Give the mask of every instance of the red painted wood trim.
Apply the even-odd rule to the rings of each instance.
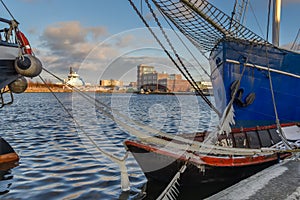
[[[196,165],[205,165],[223,167],[232,167],[245,166],[265,163],[267,162],[274,161],[278,159],[278,155],[275,153],[270,155],[262,156],[230,156],[232,155],[224,156],[220,156],[200,155],[196,155],[194,152],[194,157],[190,158],[189,162],[191,162],[195,164]],[[138,142],[130,141],[125,141],[125,145],[130,146],[132,146],[143,149],[146,151],[156,153],[165,156],[173,157],[174,159],[178,159],[183,161],[187,161],[188,160],[185,155],[181,155],[175,152],[168,151],[164,148],[163,150],[153,146],[143,144]],[[280,154],[280,158],[284,158],[289,156],[292,154],[288,153],[283,153],[285,154]]]
[[[273,125],[265,126],[261,126],[246,128],[236,128],[232,129],[232,132],[230,133],[248,132],[251,131],[255,131],[264,130],[273,129],[277,128],[277,125],[275,124]],[[297,125],[300,123],[284,123],[286,124],[281,124],[281,127],[285,127]]]
[[[206,163],[211,166],[229,167],[238,166],[246,166],[251,165],[260,164],[268,162],[277,160],[278,159],[278,155],[274,153],[275,154],[273,154],[266,156],[252,156],[234,157],[230,157],[230,156],[226,158],[209,156],[201,157],[202,160]],[[283,153],[285,154],[280,154],[280,157],[281,159],[291,155],[290,153]]]

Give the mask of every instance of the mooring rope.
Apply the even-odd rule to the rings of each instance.
[[[209,135],[207,139],[203,142],[212,142],[217,139],[218,136],[225,133],[228,136],[231,131],[231,125],[233,125],[235,124],[234,117],[234,111],[233,104],[238,90],[240,86],[240,83],[242,79],[246,68],[245,63],[247,62],[243,63],[243,69],[241,74],[237,81],[237,83],[233,89],[233,91],[231,97],[231,98],[225,109],[221,118],[218,126],[219,130],[214,132],[214,134]]]
[[[269,57],[268,50],[268,46],[266,42],[265,48],[266,58],[267,62],[268,74],[270,88],[272,100],[275,117],[275,122],[277,126],[278,133],[281,139],[285,145],[287,149],[292,149],[291,145],[288,142],[283,132],[282,128],[280,124],[277,108],[273,86],[273,84],[270,67]],[[268,41],[269,33],[270,22],[271,4],[271,2],[273,1],[269,0],[268,7],[268,15],[267,28],[267,32],[266,41]]]
[[[114,162],[119,165],[121,173],[121,187],[123,191],[126,191],[130,190],[130,183],[129,181],[127,169],[125,161],[128,156],[128,150],[125,155],[125,156],[121,159],[107,152],[98,146],[96,142],[90,137],[88,133],[86,133],[80,125],[78,121],[74,118],[72,114],[65,106],[57,96],[52,90],[46,82],[40,75],[39,77],[46,86],[51,93],[56,99],[65,111],[74,122],[78,128],[88,139],[94,146],[98,151]]]
[[[281,139],[285,145],[287,149],[292,149],[292,148],[288,142],[283,132],[282,128],[280,124],[279,116],[278,115],[277,106],[274,93],[273,86],[272,75],[271,77],[270,66],[268,56],[268,52],[267,47],[266,45],[267,63],[268,61],[267,67],[268,65],[268,75],[270,88],[272,100],[273,106],[275,117],[275,122],[277,126],[278,133],[281,138]]]
[[[229,155],[247,156],[258,155],[268,155],[273,154],[276,152],[287,152],[285,151],[272,148],[256,149],[246,149],[226,147],[205,144],[178,136],[173,137],[169,134],[163,133],[145,125],[140,126],[152,134],[150,135],[140,130],[134,128],[130,126],[126,123],[116,118],[109,112],[110,111],[118,114],[126,120],[132,122],[136,125],[135,121],[134,121],[103,103],[97,100],[92,101],[90,96],[85,94],[76,87],[72,86],[81,96],[88,100],[89,103],[93,103],[97,102],[96,106],[104,115],[120,125],[123,128],[131,134],[137,137],[142,141],[147,143],[149,145],[153,144],[157,147],[158,144],[161,148],[166,148],[167,146],[169,150],[174,149],[174,152],[180,152],[184,155],[189,159],[195,156],[198,158],[202,154]],[[130,183],[127,169],[125,161],[128,156],[128,150],[125,155],[122,159],[121,159],[107,152],[100,148],[94,140],[83,130],[78,121],[74,118],[72,114],[64,105],[57,96],[48,85],[40,75],[41,80],[46,84],[49,90],[72,119],[81,131],[97,149],[101,153],[117,164],[119,165],[121,176],[121,188],[124,192],[130,190]],[[169,187],[166,188],[162,194],[162,196],[168,197],[176,195],[176,184],[180,176],[184,172],[186,168],[186,163],[177,173],[172,180],[175,180],[169,183]],[[157,135],[167,138],[171,139],[171,142],[154,136]],[[62,80],[57,76],[46,69],[43,69],[48,73],[52,74],[60,80]],[[288,150],[291,152],[296,152],[296,150]],[[103,108],[104,107],[110,109],[108,111]],[[102,105],[103,107],[98,106],[98,104]],[[142,123],[137,123],[140,125]]]
[[[76,87],[69,84],[67,84],[67,86],[73,89],[90,103],[92,104],[97,103],[95,106],[96,106],[96,108],[106,113],[110,119],[114,120],[114,116],[113,116],[102,108],[103,107],[99,107],[99,105],[103,106],[104,108],[108,109],[109,112],[114,113],[118,116],[124,119],[129,123],[131,123],[140,127],[150,133],[154,136],[159,136],[173,139],[175,139],[170,136],[177,137],[163,132],[159,130],[155,129],[140,122],[136,121],[121,113],[117,110],[94,98],[81,91]],[[64,83],[64,80],[55,75],[55,74],[44,68],[43,70],[51,75],[63,83]],[[179,138],[178,140],[188,143],[189,143],[191,142],[192,141],[184,138]]]
[[[96,104],[96,108],[100,110],[104,115],[117,123],[131,134],[138,138],[142,141],[162,146],[167,146],[179,150],[186,150],[188,149],[195,152],[208,153],[225,155],[229,154],[236,155],[246,155],[269,154],[273,153],[277,150],[273,148],[253,149],[236,148],[219,146],[214,145],[206,144],[196,141],[182,137],[178,135],[171,135],[137,122],[133,120],[114,109],[99,101],[97,101],[88,95],[84,93],[74,86],[68,85],[77,91],[81,95],[91,103],[95,103],[96,102],[107,108],[112,112],[116,113],[117,117],[119,115],[125,122],[122,121],[113,116],[112,114],[100,106]],[[134,127],[137,125],[145,131],[134,128],[128,124],[132,123]],[[62,80],[48,70],[44,69],[47,72]],[[159,136],[163,138],[169,139],[171,141],[168,141],[155,136]]]

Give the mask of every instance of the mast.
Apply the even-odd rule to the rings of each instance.
[[[272,42],[275,46],[279,46],[279,38],[280,24],[281,8],[281,0],[274,0],[273,5],[273,15],[272,36]]]

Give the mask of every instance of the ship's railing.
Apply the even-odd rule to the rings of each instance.
[[[7,105],[9,105],[13,104],[14,99],[13,96],[12,92],[5,87],[1,89],[0,90],[0,109]]]
[[[0,22],[6,23],[11,25],[13,22],[13,20],[10,20],[3,18],[0,17]]]
[[[18,26],[18,22],[14,20],[10,20],[3,18],[0,17],[0,22],[2,22],[0,28],[0,39],[1,43],[16,44],[17,44],[17,42],[15,38],[14,31],[17,27]]]
[[[235,20],[230,17],[207,1],[205,0],[153,0],[153,1],[160,11],[169,18],[182,33],[189,38],[194,45],[199,48],[204,52],[208,52],[212,51],[216,44],[221,40],[225,38],[230,38],[234,39],[247,40],[256,43],[266,43],[266,41],[262,38]]]

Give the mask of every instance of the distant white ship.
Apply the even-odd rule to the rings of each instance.
[[[65,79],[65,83],[68,85],[75,86],[85,86],[85,83],[82,78],[80,78],[79,74],[78,74],[74,71],[73,70],[71,66],[70,68],[70,74],[69,72],[68,77],[69,78]]]

